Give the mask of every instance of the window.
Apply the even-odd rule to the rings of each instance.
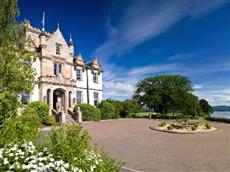
[[[77,91],[76,94],[77,104],[81,104],[83,102],[82,99],[82,91]]]
[[[30,103],[30,93],[27,92],[23,90],[21,93],[21,99],[22,97],[21,101],[22,99],[22,104],[26,104]]]
[[[26,58],[25,60],[24,58],[24,63],[29,64],[31,63],[31,59],[30,58]]]
[[[58,73],[61,74],[62,74],[62,64],[59,63],[58,68]]]
[[[58,74],[62,74],[62,64],[60,63],[54,63],[54,75],[56,76]]]
[[[62,44],[56,43],[56,54],[59,55],[60,55],[61,45]]]
[[[54,75],[57,75],[57,63],[54,63]]]
[[[99,97],[97,92],[94,92],[94,106],[97,106],[99,102]]]
[[[82,80],[82,71],[79,69],[77,69],[76,72],[76,76],[77,80]]]
[[[93,81],[94,83],[98,83],[98,75],[94,73],[93,76]]]

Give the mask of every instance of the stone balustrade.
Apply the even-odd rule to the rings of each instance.
[[[49,75],[45,76],[41,76],[39,77],[39,81],[44,83],[48,83],[56,85],[60,85],[71,86],[76,87],[76,81],[72,79],[66,78],[61,75],[53,76],[55,75]]]

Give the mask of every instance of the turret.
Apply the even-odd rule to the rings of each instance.
[[[46,40],[45,25],[45,13],[43,12],[42,26],[42,30],[39,36],[40,40],[40,47],[42,48],[46,47]]]
[[[70,50],[71,57],[72,56],[74,56],[74,45],[71,34],[70,35],[69,45],[68,43]]]
[[[40,40],[40,47],[42,48],[46,47],[46,36],[45,31],[42,31],[39,36]]]

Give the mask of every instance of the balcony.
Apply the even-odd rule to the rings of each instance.
[[[44,83],[55,85],[59,85],[68,86],[76,87],[76,81],[72,79],[66,78],[61,75],[53,76],[55,75],[48,75],[46,76],[40,76],[39,78],[39,82]]]

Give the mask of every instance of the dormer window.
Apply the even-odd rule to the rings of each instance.
[[[93,81],[94,83],[98,83],[98,75],[94,73],[93,76]]]
[[[82,71],[79,69],[77,69],[76,72],[76,79],[80,81],[81,79],[82,81]]]
[[[62,53],[60,52],[61,50],[61,44],[57,43],[56,44],[56,54],[59,55]]]

